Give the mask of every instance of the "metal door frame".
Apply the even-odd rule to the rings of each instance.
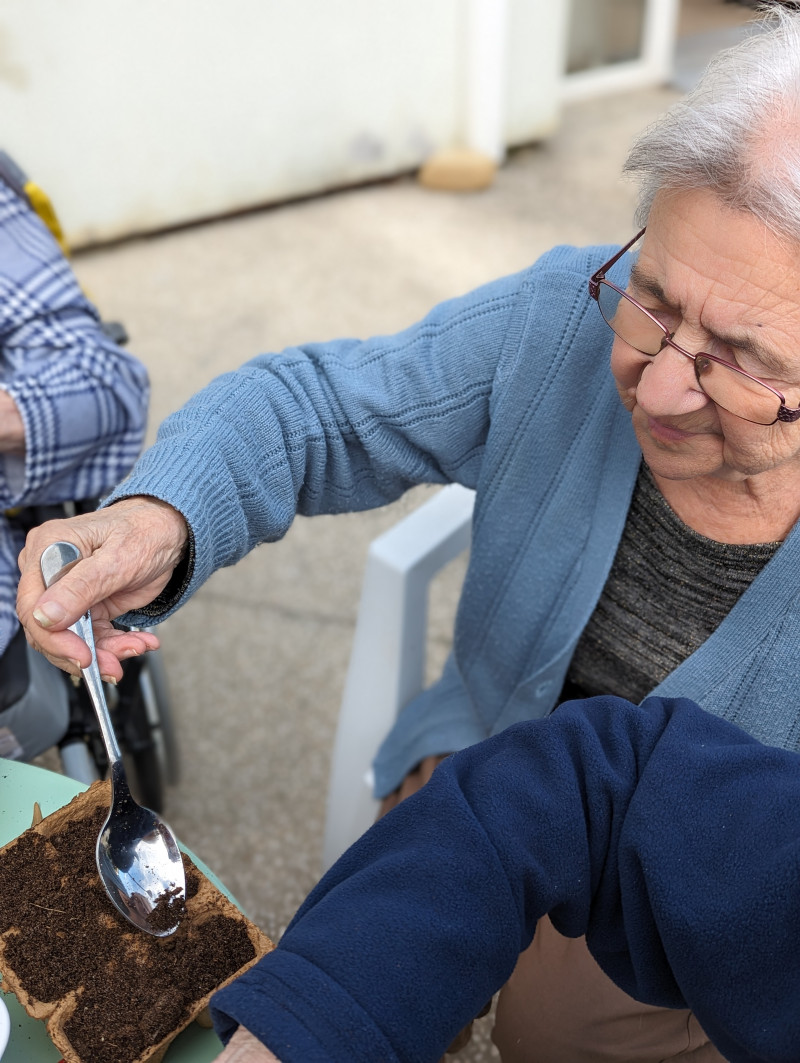
[[[610,64],[587,70],[565,75],[562,84],[562,99],[566,101],[577,100],[607,92],[615,92],[648,85],[656,85],[668,82],[672,74],[680,0],[645,0],[645,6],[641,56],[635,60]]]

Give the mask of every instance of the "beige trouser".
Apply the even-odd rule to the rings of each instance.
[[[499,995],[492,1037],[504,1063],[661,1063],[666,1060],[685,1060],[689,1063],[724,1063],[724,1059],[710,1043],[691,1011],[658,1008],[638,1003],[614,985],[593,960],[583,938],[571,939],[558,934],[546,916],[538,925],[532,945],[520,957],[515,971]]]

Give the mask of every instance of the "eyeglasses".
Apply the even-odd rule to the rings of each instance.
[[[653,358],[668,345],[693,361],[696,379],[703,392],[717,405],[730,413],[756,424],[771,425],[778,421],[794,422],[800,419],[800,409],[789,409],[782,393],[733,364],[717,356],[703,352],[691,353],[674,342],[675,329],[671,330],[630,295],[606,279],[606,273],[645,235],[643,228],[636,236],[593,274],[589,281],[589,294],[596,302],[605,321],[617,336],[640,353]]]

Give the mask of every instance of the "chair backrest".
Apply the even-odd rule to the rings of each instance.
[[[440,569],[469,546],[474,492],[458,485],[449,485],[374,541],[369,547],[352,649],[333,750],[323,849],[323,866],[325,870],[373,823],[378,805],[372,795],[372,760],[401,708],[422,689],[424,683],[428,593],[430,582]]]
[[[0,178],[29,203],[31,207],[45,224],[58,243],[65,255],[69,257],[70,251],[59,220],[51,201],[42,188],[30,179],[28,175],[8,153],[0,149]]]
[[[17,162],[5,151],[0,148],[0,179],[28,203],[46,226],[58,244],[65,256],[69,258],[71,253],[59,219],[50,198],[40,185],[33,181]],[[116,344],[125,345],[129,338],[127,331],[121,322],[101,320],[101,327],[105,334]],[[83,293],[90,297],[85,289]]]

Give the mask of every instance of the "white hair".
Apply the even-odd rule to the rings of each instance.
[[[748,211],[763,221],[772,231],[800,242],[800,15],[793,4],[784,8],[771,7],[768,16],[755,21],[753,32],[739,44],[718,54],[710,63],[696,87],[641,134],[630,151],[623,172],[639,181],[638,225],[645,226],[655,195],[662,190],[710,189],[733,209]]]

